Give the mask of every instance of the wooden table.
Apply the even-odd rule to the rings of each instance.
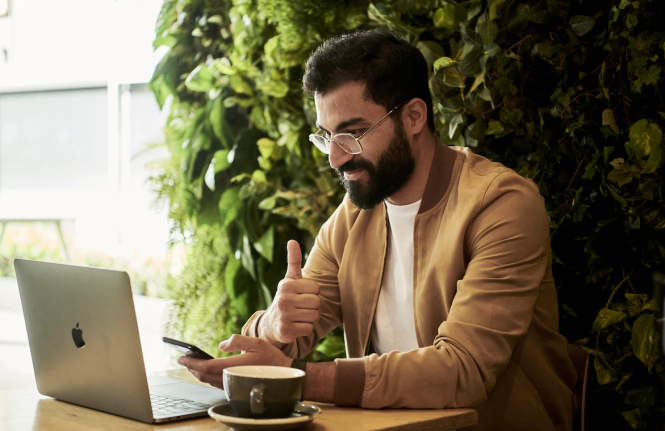
[[[3,391],[0,381],[0,431],[25,431],[29,430],[68,431],[90,430],[111,431],[178,430],[184,431],[229,430],[226,426],[218,423],[209,417],[157,425],[146,424],[41,396],[35,389],[26,389]],[[304,431],[337,431],[410,430],[452,430],[477,424],[477,412],[472,409],[422,410],[367,410],[356,408],[339,408],[329,404],[318,404],[324,412],[315,421],[302,429]],[[160,372],[155,374],[197,383],[196,379],[183,369]]]

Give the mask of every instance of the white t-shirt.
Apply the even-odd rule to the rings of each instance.
[[[418,348],[415,323],[413,299],[414,227],[415,218],[418,212],[421,200],[411,204],[399,206],[385,202],[389,220],[390,229],[388,246],[383,279],[372,331],[372,342],[374,350],[379,355],[396,350],[404,352]]]

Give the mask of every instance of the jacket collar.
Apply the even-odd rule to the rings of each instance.
[[[437,141],[428,179],[423,195],[421,204],[419,210],[419,214],[423,213],[431,209],[439,203],[449,189],[458,152],[441,143],[437,136]]]

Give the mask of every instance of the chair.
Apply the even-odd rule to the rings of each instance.
[[[589,364],[589,356],[583,348],[577,345],[572,344],[568,344],[567,349],[568,355],[572,362],[577,373],[578,377],[575,387],[575,397],[577,401],[577,409],[574,413],[573,422],[573,431],[584,431],[585,415],[585,404],[587,380]]]

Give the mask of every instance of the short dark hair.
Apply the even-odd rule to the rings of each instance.
[[[432,108],[432,99],[428,84],[428,66],[422,53],[414,46],[387,30],[376,28],[336,36],[326,40],[312,53],[306,64],[306,69],[303,79],[303,89],[311,97],[316,93],[324,94],[348,82],[363,82],[366,86],[365,98],[373,101],[389,111],[399,104],[415,98],[423,99],[427,107],[427,119],[430,132],[435,130]]]

